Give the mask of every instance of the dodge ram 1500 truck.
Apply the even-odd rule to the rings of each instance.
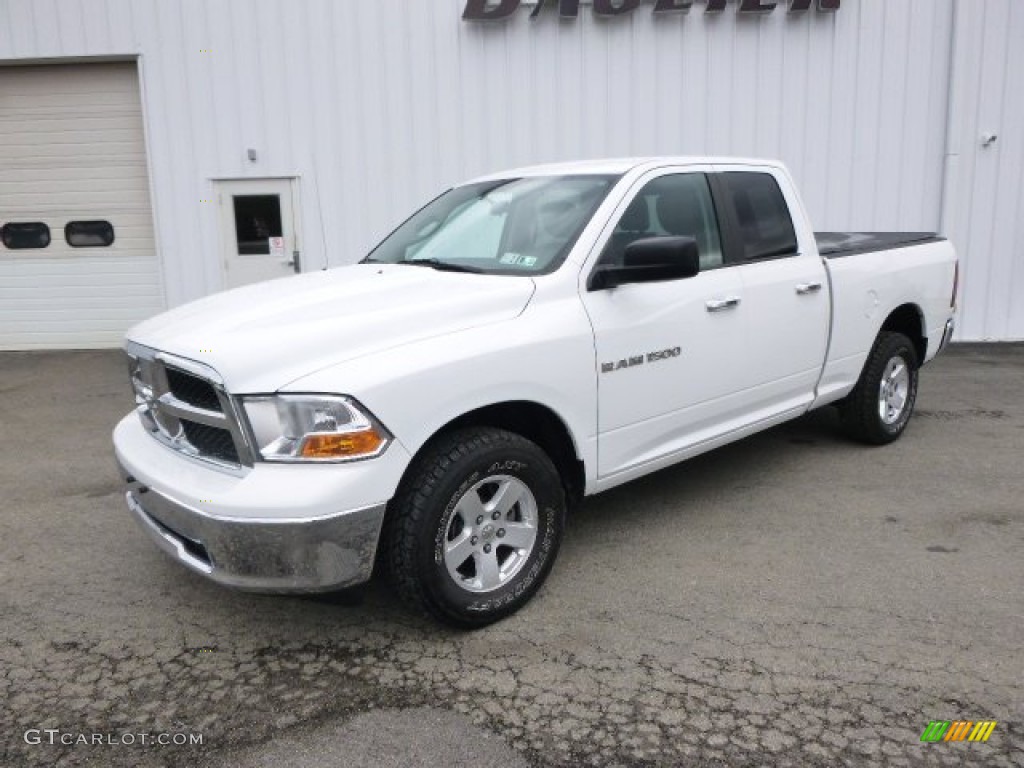
[[[516,611],[535,594],[552,567],[573,502],[832,403],[852,436],[867,443],[888,444],[904,432],[914,407],[920,367],[945,347],[952,333],[958,266],[951,244],[928,233],[814,233],[794,185],[782,164],[757,160],[664,158],[585,162],[523,169],[481,178],[449,190],[410,217],[358,264],[237,289],[175,309],[132,328],[125,341],[138,408],[117,425],[113,438],[131,513],[158,546],[188,568],[228,586],[270,592],[327,591],[366,581],[378,563],[403,598],[443,621],[463,627],[483,626]]]

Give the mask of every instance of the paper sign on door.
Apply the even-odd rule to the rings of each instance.
[[[284,257],[285,253],[285,241],[283,237],[271,237],[269,240],[269,252],[271,256],[280,257]]]

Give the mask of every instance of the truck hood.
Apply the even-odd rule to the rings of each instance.
[[[213,366],[223,378],[229,391],[236,393],[269,393],[322,368],[402,345],[516,317],[524,310],[536,288],[531,278],[445,272],[426,267],[374,264],[361,264],[266,282],[207,297],[152,318],[132,328],[127,335],[129,341]]]

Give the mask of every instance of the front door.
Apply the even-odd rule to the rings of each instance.
[[[673,457],[742,423],[746,409],[743,395],[745,320],[740,274],[725,262],[716,214],[705,173],[665,170],[646,177],[623,207],[599,260],[619,262],[628,243],[641,238],[674,235],[695,237],[700,250],[701,272],[694,278],[625,285],[608,290],[589,291],[584,285],[582,297],[594,330],[598,373],[598,471],[601,479],[628,479],[653,463]]]
[[[231,288],[299,273],[301,268],[295,200],[295,180],[288,178],[277,179],[223,180],[215,182],[219,209],[222,261],[226,287]]]

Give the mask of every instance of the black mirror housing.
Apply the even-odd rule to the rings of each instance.
[[[684,279],[696,276],[700,270],[698,245],[693,237],[668,236],[638,239],[626,247],[622,265],[600,265],[590,278],[588,289],[592,291],[608,289],[626,284]]]

